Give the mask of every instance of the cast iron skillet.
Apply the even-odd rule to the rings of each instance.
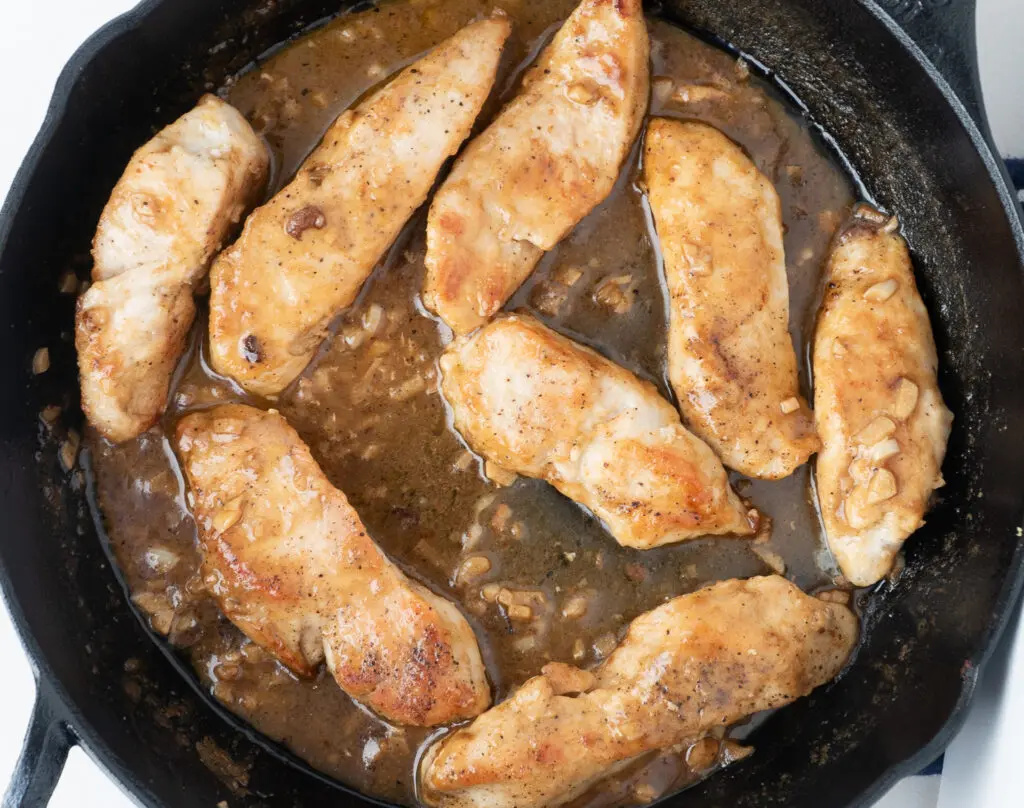
[[[888,14],[869,0],[667,0],[653,11],[734,47],[762,66],[798,99],[864,183],[864,193],[901,217],[936,329],[945,398],[956,415],[940,502],[906,550],[906,570],[896,584],[883,584],[859,654],[843,679],[775,715],[753,735],[757,755],[668,800],[673,807],[814,808],[869,805],[895,781],[933,759],[957,731],[983,663],[1016,599],[1022,578],[1020,481],[1024,478],[1024,443],[1018,425],[1024,413],[1023,233],[1003,170],[989,145],[976,74],[972,0],[882,0]],[[103,203],[135,147],[264,50],[338,9],[336,0],[149,0],[96,34],[72,59],[59,80],[48,116],[0,214],[0,311],[5,348],[0,354],[0,584],[38,676],[38,699],[24,751],[4,806],[45,805],[71,744],[80,743],[140,803],[147,806],[306,806],[366,803],[365,799],[341,788],[247,730],[204,696],[131,611],[91,520],[81,476],[62,472],[56,454],[63,428],[82,426],[71,334],[73,301],[57,292],[59,275],[69,268],[86,277],[90,238]],[[66,408],[55,440],[39,425],[39,410],[56,402]],[[49,346],[53,367],[39,378],[30,374],[31,357],[40,346]]]

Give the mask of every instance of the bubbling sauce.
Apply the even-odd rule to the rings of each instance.
[[[366,793],[397,803],[415,804],[415,763],[420,748],[439,731],[390,726],[351,701],[324,671],[313,681],[299,681],[225,620],[205,593],[181,472],[166,437],[187,410],[238,401],[279,409],[298,430],[333,483],[344,491],[380,546],[409,574],[458,603],[474,625],[498,702],[551,659],[591,666],[610,653],[631,619],[671,598],[715,581],[781,569],[806,591],[833,584],[834,575],[811,499],[807,467],[781,482],[753,481],[732,475],[738,491],[772,519],[772,537],[765,543],[709,538],[643,552],[620,547],[594,518],[545,483],[521,478],[504,488],[485,479],[481,462],[456,435],[437,387],[437,360],[451,334],[418,303],[423,271],[425,210],[413,217],[306,372],[275,401],[256,400],[210,372],[205,357],[206,318],[201,316],[171,393],[171,405],[160,426],[118,447],[90,435],[93,481],[114,554],[137,605],[192,665],[201,681],[230,710],[322,771]],[[793,335],[799,356],[805,356],[828,242],[853,201],[851,184],[796,114],[737,59],[660,20],[651,19],[652,95],[650,114],[706,121],[740,143],[776,186],[782,201]],[[370,89],[493,6],[481,0],[396,0],[367,11],[347,14],[280,49],[221,90],[266,138],[276,159],[271,193],[291,176],[337,115]],[[638,184],[638,147],[609,198],[548,254],[507,307],[530,309],[550,325],[597,348],[654,383],[671,399],[665,366],[666,294],[652,224]],[[575,801],[589,807],[647,801],[707,774],[730,753],[726,743],[717,758],[678,750],[652,756]],[[477,125],[483,126],[514,91],[521,74],[574,6],[574,0],[502,0],[514,26],[495,94]],[[509,621],[504,607],[511,601],[531,605],[531,621]]]

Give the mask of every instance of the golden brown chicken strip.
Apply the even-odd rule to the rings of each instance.
[[[424,303],[457,333],[469,333],[496,313],[533,270],[539,259],[610,193],[640,127],[649,97],[649,42],[640,0],[584,0],[567,20],[523,80],[519,94],[503,109],[493,123],[466,148],[432,202],[428,222]]]
[[[266,395],[278,394],[303,371],[326,334],[330,319],[353,302],[366,279],[411,215],[423,203],[441,167],[465,139],[491,89],[510,24],[505,16],[498,15],[469,25],[402,72],[381,89],[340,116],[302,166],[293,181],[247,218],[241,238],[216,261],[211,273],[210,346],[215,370],[236,380],[250,392]]]
[[[216,97],[207,94],[196,107],[171,124],[134,153],[102,213],[93,243],[93,284],[79,300],[76,317],[76,337],[84,411],[89,421],[107,438],[117,443],[134,437],[149,428],[163,412],[173,371],[185,348],[187,335],[194,319],[193,285],[203,278],[215,253],[263,188],[269,167],[268,151],[240,113]]]
[[[668,353],[670,377],[686,424],[714,448],[727,466],[749,476],[776,479],[790,474],[818,448],[811,412],[799,391],[796,356],[789,331],[789,292],[784,255],[781,209],[775,188],[740,148],[720,132],[702,123],[652,119],[645,138],[644,177],[661,246],[670,298]]]
[[[753,534],[754,526],[746,508],[729,486],[725,470],[709,448],[681,425],[677,411],[651,385],[594,351],[561,336],[527,314],[502,315],[473,334],[453,342],[441,358],[442,390],[453,410],[455,426],[473,450],[508,471],[546,480],[567,496],[593,510],[620,544],[643,549],[709,534]]]
[[[204,574],[217,580],[211,591],[228,619],[297,674],[309,677],[324,658],[342,690],[386,719],[401,724],[429,726],[476,716],[490,704],[490,693],[477,641],[468,623],[455,606],[404,575],[378,548],[343,493],[331,485],[302,441],[281,415],[242,405],[227,405],[185,416],[177,427],[177,447],[188,481],[202,549]]]
[[[941,470],[952,419],[937,386],[937,355],[928,315],[918,292],[907,246],[897,231],[897,222],[865,206],[859,209],[838,235],[828,264],[827,285],[814,339],[815,416],[823,447],[816,464],[817,493],[829,546],[844,575],[859,587],[873,584],[888,573],[904,540],[922,525],[931,492],[943,484]]]
[[[421,762],[422,796],[428,804],[450,808],[544,808],[563,804],[645,753],[672,747],[760,711],[788,704],[833,678],[843,667],[857,639],[857,620],[847,607],[808,596],[783,578],[772,576],[741,581],[732,579],[674,599],[634,620],[620,647],[593,673],[557,663],[545,666],[542,675],[530,679],[508,699],[431,748]]]

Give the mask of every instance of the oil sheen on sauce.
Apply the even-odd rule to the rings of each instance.
[[[480,462],[457,437],[437,388],[436,361],[450,335],[421,307],[417,296],[423,272],[425,210],[410,222],[305,374],[274,402],[253,399],[210,372],[204,357],[205,319],[200,318],[161,426],[116,448],[90,435],[93,481],[114,555],[137,604],[191,663],[201,681],[233,712],[325,773],[382,799],[414,805],[416,753],[436,731],[391,727],[357,706],[323,673],[314,681],[296,680],[225,620],[205,594],[182,477],[165,436],[185,411],[239,400],[279,409],[303,436],[332,482],[344,491],[381,547],[407,572],[460,604],[479,636],[497,701],[552,659],[592,666],[613,647],[632,617],[714,580],[765,573],[784,563],[786,574],[806,591],[832,584],[833,575],[811,500],[807,467],[778,483],[733,478],[739,492],[772,518],[772,537],[755,552],[747,541],[709,538],[643,552],[621,548],[594,518],[542,482],[521,479],[503,488],[485,480]],[[772,89],[748,73],[744,63],[666,23],[651,18],[652,92],[651,114],[708,121],[742,145],[775,185],[782,199],[793,334],[799,355],[806,355],[822,264],[832,234],[852,203],[851,183]],[[222,93],[262,131],[275,155],[274,190],[290,177],[335,117],[371,88],[494,5],[480,0],[394,0],[375,9],[345,15],[278,50],[224,88]],[[650,219],[638,185],[637,148],[611,196],[549,254],[508,305],[529,308],[557,329],[595,346],[670,394],[665,367],[666,297]],[[521,73],[575,5],[571,0],[502,0],[515,25],[495,95],[477,125],[485,123],[515,88]],[[675,751],[646,761],[575,801],[586,807],[646,801],[707,773]],[[496,599],[502,590],[533,605],[533,621],[512,624]]]

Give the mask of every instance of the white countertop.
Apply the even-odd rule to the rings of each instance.
[[[897,785],[876,808],[1006,808],[1024,803],[1024,766],[1018,761],[1024,723],[1024,641],[1016,622],[1007,633],[984,678],[965,729],[948,750],[943,777],[915,778]],[[6,0],[0,4],[0,30],[4,40],[0,53],[0,94],[5,112],[0,129],[0,199],[5,193],[44,116],[55,80],[68,57],[89,34],[113,17],[135,5],[133,0]],[[1006,156],[1024,156],[1024,10],[1024,0],[979,0],[978,36],[982,81],[988,113],[997,144]],[[33,676],[7,615],[0,606],[0,793],[17,759],[34,696]],[[81,750],[73,750],[50,805],[54,808],[120,808],[134,805]]]

